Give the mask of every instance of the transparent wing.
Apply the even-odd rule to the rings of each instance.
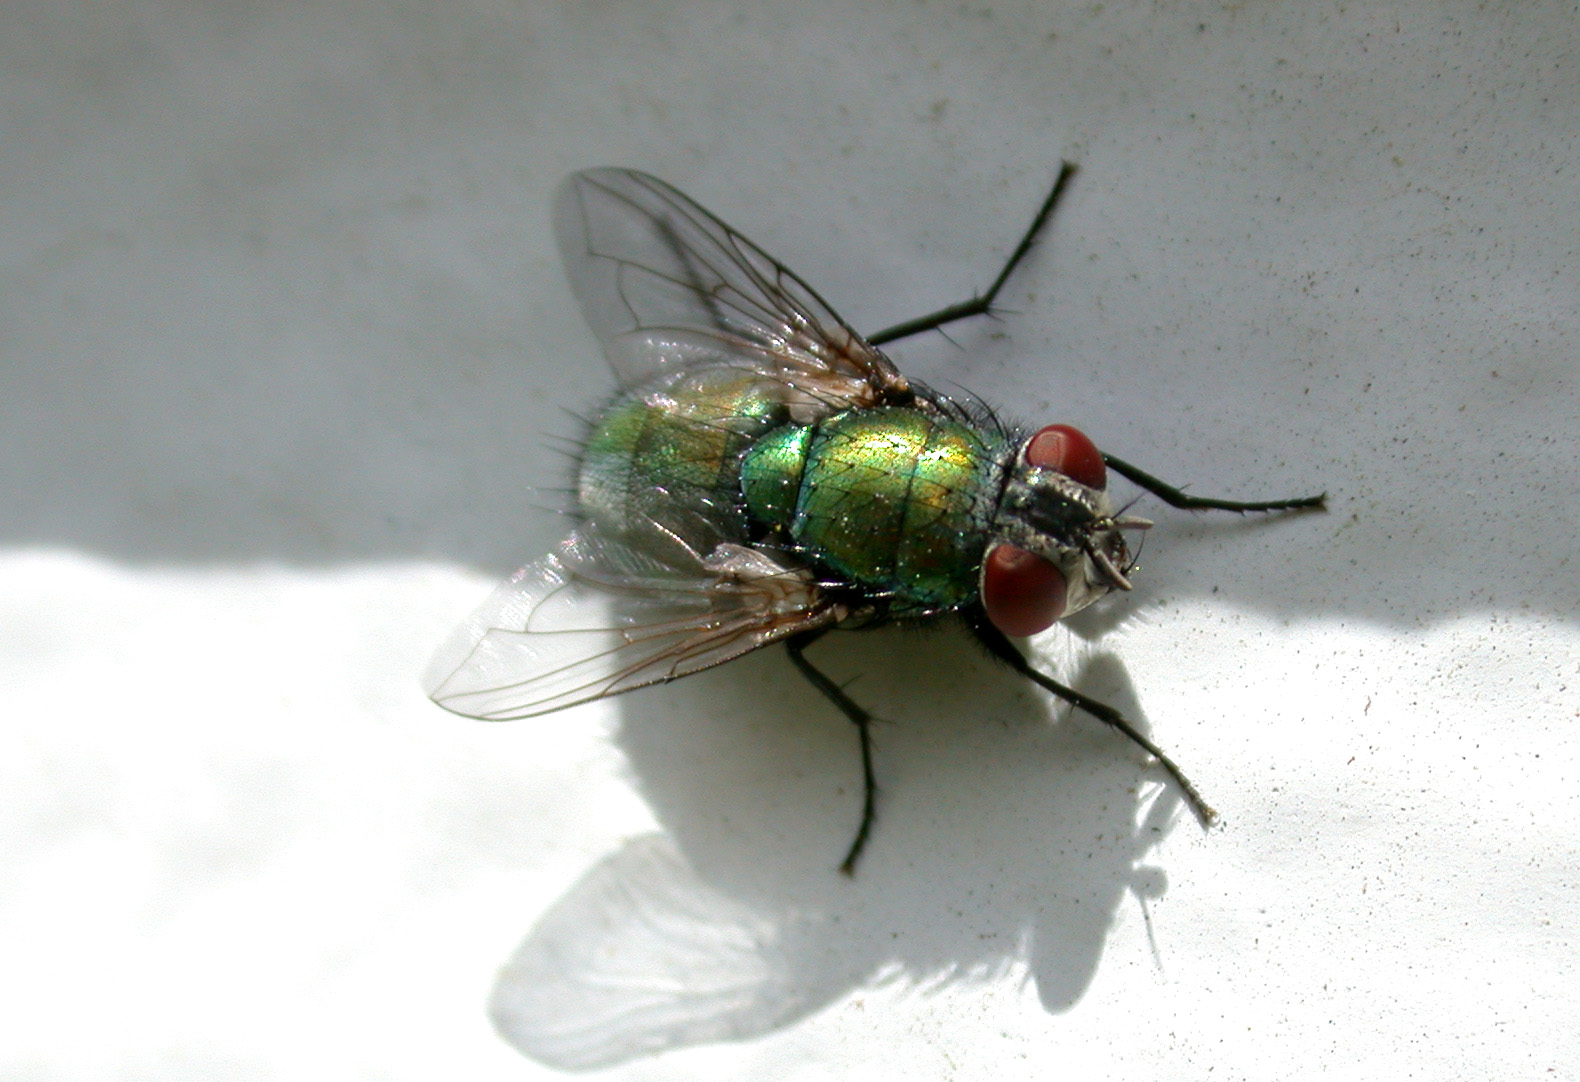
[[[780,564],[758,549],[723,543],[705,556],[689,551],[677,537],[674,545],[690,558],[668,554],[663,561],[604,535],[589,524],[572,533],[554,551],[506,581],[439,649],[423,680],[436,703],[458,714],[485,720],[506,720],[537,715],[700,671],[796,633],[835,622],[840,614],[821,597],[809,573]]]
[[[556,230],[568,276],[588,320],[623,385],[636,387],[668,367],[725,363],[748,367],[783,381],[820,400],[845,405],[871,405],[908,398],[909,386],[890,361],[846,324],[808,284],[732,228],[664,182],[640,172],[603,167],[574,174],[564,184],[555,203]]]

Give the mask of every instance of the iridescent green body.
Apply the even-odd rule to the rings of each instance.
[[[901,372],[880,346],[994,310],[995,297],[1033,244],[1075,169],[1069,163],[986,292],[863,338],[798,275],[664,181],[632,170],[601,168],[574,174],[555,201],[555,229],[573,290],[623,389],[588,434],[579,475],[580,522],[554,549],[504,583],[436,655],[427,682],[434,700],[459,714],[492,720],[534,716],[687,676],[779,643],[799,672],[856,727],[861,745],[862,818],[840,869],[851,875],[876,818],[873,716],[807,655],[828,631],[954,614],[986,651],[1029,680],[1121,732],[1169,770],[1205,826],[1215,815],[1173,762],[1118,711],[1039,672],[1012,640],[1037,634],[1113,590],[1130,590],[1133,565],[1124,535],[1152,524],[1115,508],[1107,492],[1110,469],[1176,507],[1244,512],[1321,508],[1324,497],[1248,502],[1194,497],[1100,450],[1088,436],[1064,423],[1018,433],[983,409],[935,394]]]
[[[974,425],[927,408],[896,407],[844,410],[807,423],[794,421],[782,387],[731,368],[672,377],[616,400],[600,419],[586,447],[579,480],[583,512],[626,537],[637,533],[648,550],[682,541],[704,556],[719,542],[765,546],[793,553],[832,583],[854,587],[900,616],[954,609],[975,599],[981,562],[1014,444],[994,427]]]
[[[750,543],[751,528],[739,489],[740,459],[755,441],[790,419],[782,385],[733,369],[723,368],[681,373],[617,398],[599,419],[584,448],[579,478],[581,511],[613,535],[636,542],[636,547],[673,563],[682,545],[705,558],[719,542]]]

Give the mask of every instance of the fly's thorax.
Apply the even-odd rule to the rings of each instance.
[[[747,530],[739,483],[741,457],[757,438],[783,424],[788,415],[780,386],[733,368],[682,371],[617,397],[599,417],[584,448],[578,478],[578,491],[582,512],[616,534],[668,545],[678,540],[704,555],[720,542],[745,542]]]
[[[1090,604],[1114,588],[1128,589],[1129,554],[1121,530],[1146,528],[1146,520],[1115,515],[1107,491],[1106,469],[1101,455],[1087,437],[1071,427],[1061,425],[1044,428],[1022,444],[1007,475],[992,527],[993,543],[983,561],[981,586],[982,602],[990,619],[1007,634],[1030,635]]]
[[[1004,471],[1013,449],[994,433],[927,410],[895,407],[845,411],[813,425],[791,425],[764,436],[747,452],[741,469],[745,501],[757,523],[783,533],[803,556],[833,572],[838,579],[886,602],[890,612],[901,615],[956,608],[976,598],[978,567],[986,544]]]

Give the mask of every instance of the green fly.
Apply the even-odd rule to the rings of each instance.
[[[578,471],[579,524],[550,554],[513,575],[441,648],[426,677],[434,701],[458,714],[492,721],[529,717],[685,676],[780,642],[796,668],[856,726],[865,785],[860,823],[840,868],[852,874],[876,817],[871,715],[806,657],[807,647],[830,630],[870,628],[889,622],[959,618],[988,652],[1040,686],[1123,733],[1163,765],[1205,826],[1216,816],[1174,761],[1116,710],[1034,670],[1011,638],[1034,635],[1113,590],[1128,590],[1133,566],[1125,536],[1152,523],[1116,510],[1106,489],[1110,469],[1178,508],[1250,512],[1322,507],[1324,496],[1245,503],[1194,497],[1109,454],[1067,424],[1023,431],[978,405],[938,393],[904,376],[878,346],[988,312],[998,292],[1032,246],[1075,170],[1067,163],[1029,228],[986,293],[869,336],[859,335],[801,278],[670,185],[640,172],[604,167],[571,175],[555,200],[556,233],[573,288],[622,390],[592,426]]]

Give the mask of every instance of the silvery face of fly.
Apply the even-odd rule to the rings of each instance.
[[[863,338],[797,276],[673,187],[643,173],[607,167],[574,174],[554,205],[558,240],[575,293],[621,386],[592,428],[577,475],[581,523],[549,554],[514,575],[439,649],[425,680],[434,701],[458,714],[492,720],[529,717],[683,676],[781,641],[800,672],[857,726],[866,789],[861,820],[841,868],[851,874],[875,819],[871,716],[808,660],[805,648],[832,629],[872,627],[887,621],[958,618],[990,652],[1027,678],[1121,731],[1161,762],[1205,824],[1215,816],[1175,764],[1120,714],[1033,669],[1010,638],[1035,634],[1114,589],[1130,589],[1131,562],[1125,536],[1152,523],[1114,510],[1107,491],[1110,469],[1178,508],[1268,511],[1321,507],[1323,496],[1248,503],[1192,497],[1096,447],[1082,432],[1061,423],[1023,432],[986,410],[933,392],[903,376],[878,346],[984,313],[1047,221],[1075,170],[1066,164],[1032,224],[986,294]]]

